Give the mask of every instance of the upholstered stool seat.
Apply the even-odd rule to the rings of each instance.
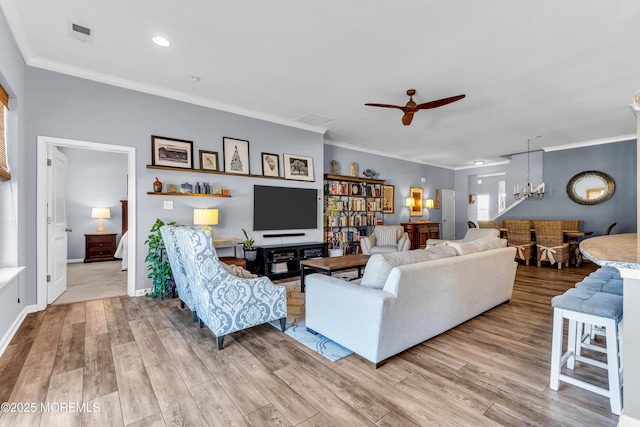
[[[550,389],[558,390],[560,381],[566,382],[609,398],[612,413],[620,415],[622,408],[622,390],[620,362],[618,351],[618,333],[622,327],[623,307],[622,296],[610,293],[588,291],[583,289],[573,288],[563,294],[552,299],[554,311],[551,360]],[[604,328],[606,333],[606,351],[607,359],[606,363],[581,355],[581,348],[586,347],[596,351],[596,346],[582,344],[582,327],[585,323]],[[568,375],[562,374],[561,369],[566,364],[568,369],[574,370],[576,360],[585,363],[608,370],[608,389],[603,388]],[[567,352],[562,355],[563,330],[565,317],[569,322]]]
[[[588,276],[593,277],[607,279],[621,279],[621,276],[619,270],[613,267],[601,267],[596,270]]]
[[[601,292],[610,293],[622,296],[623,294],[623,284],[622,279],[612,279],[608,280],[604,279],[600,279],[592,277],[587,277],[580,282],[576,283],[575,288],[585,290],[596,292]]]

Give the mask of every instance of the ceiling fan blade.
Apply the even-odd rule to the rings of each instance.
[[[403,106],[399,106],[387,104],[369,103],[364,104],[367,106],[381,107],[388,108],[397,108],[402,110],[406,107]]]
[[[410,125],[412,121],[414,114],[413,112],[407,112],[403,115],[402,119],[402,123],[406,126]]]
[[[456,96],[445,98],[424,103],[417,106],[418,109],[430,109],[440,107],[459,100],[464,98],[466,96],[463,94]]]

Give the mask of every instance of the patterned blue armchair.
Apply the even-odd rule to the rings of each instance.
[[[181,301],[181,306],[183,309],[186,303],[192,314],[192,320],[194,323],[197,319],[196,303],[195,298],[187,277],[184,265],[182,251],[177,247],[175,233],[174,235],[175,226],[169,226],[165,225],[160,228],[161,233],[167,254],[178,295]]]
[[[195,230],[185,227],[174,228],[177,246],[182,254],[188,281],[195,296],[197,313],[200,320],[200,327],[206,324],[216,337],[218,349],[222,349],[224,336],[233,332],[279,319],[282,331],[285,330],[287,313],[286,292],[284,287],[274,285],[267,277],[249,279],[236,277],[223,268],[215,252],[212,242],[211,234],[205,230]]]

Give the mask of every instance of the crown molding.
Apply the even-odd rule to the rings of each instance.
[[[612,137],[594,140],[573,143],[569,144],[554,146],[546,147],[542,147],[543,152],[549,152],[580,148],[604,144],[621,142],[626,141],[638,139],[636,134],[629,134],[627,135],[623,135]]]
[[[34,57],[27,60],[27,65],[76,77],[122,88],[179,101],[260,120],[325,135],[328,129],[303,123],[273,115],[219,102],[213,100],[138,82],[109,75],[47,59],[39,57]]]
[[[0,8],[4,15],[10,30],[17,45],[27,65],[31,57],[34,57],[24,25],[22,25],[22,19],[16,2],[8,0],[0,0]]]

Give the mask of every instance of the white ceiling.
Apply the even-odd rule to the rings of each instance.
[[[527,151],[527,139],[533,139],[531,150],[630,138],[636,133],[636,123],[629,105],[640,84],[640,2],[636,0],[605,1],[587,0],[457,0],[271,0],[191,0],[182,2],[163,0],[0,0],[0,4],[27,64],[264,119],[318,130],[295,120],[311,112],[332,119],[319,127],[326,130],[326,142],[371,152],[383,153],[450,168],[468,167],[474,160],[501,161],[501,156]],[[409,88],[416,88],[415,102],[422,103],[463,93],[466,99],[435,109],[417,112],[410,127],[401,125],[401,110],[363,106],[367,102],[405,105]],[[83,43],[69,37],[69,21],[93,29],[93,43]],[[168,49],[155,46],[150,39],[160,33],[173,43]],[[187,75],[199,76],[199,83],[188,82]]]

